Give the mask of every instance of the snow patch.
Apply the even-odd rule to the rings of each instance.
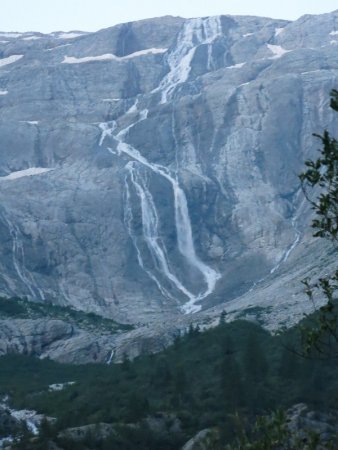
[[[167,52],[168,49],[166,48],[148,48],[150,49],[146,49],[135,52],[120,58],[121,59],[128,59],[145,55],[150,54],[162,54],[166,52]]]
[[[9,32],[7,33],[0,33],[0,37],[11,38],[17,38],[22,36],[22,33]]]
[[[6,90],[0,90],[0,96],[3,96],[8,94],[8,91]]]
[[[82,32],[80,33],[72,32],[64,33],[63,33],[57,36],[57,39],[73,39],[84,35],[88,33],[84,33]]]
[[[0,43],[4,44],[9,42],[11,41],[4,40],[0,40]]]
[[[105,98],[101,100],[104,102],[117,102],[121,100],[122,99],[116,98]]]
[[[330,43],[330,45],[334,45],[338,44],[338,41],[336,40],[331,40]]]
[[[242,37],[245,37],[243,38],[250,36],[254,34],[255,33],[245,33],[247,34],[243,34]]]
[[[69,382],[61,383],[57,383],[49,385],[48,390],[53,392],[58,391],[60,391],[64,389],[68,386],[74,385],[76,383],[73,381]]]
[[[151,48],[149,49],[141,50],[125,56],[119,57],[113,54],[107,54],[96,56],[89,56],[80,58],[74,57],[65,56],[62,63],[73,64],[85,63],[89,62],[98,61],[107,61],[111,60],[120,61],[129,59],[150,54],[160,54],[165,53],[168,49],[160,48]]]
[[[280,28],[275,28],[275,37],[276,37],[281,34],[284,30],[284,27]]]
[[[59,48],[69,46],[73,45],[69,43],[68,43],[66,44],[65,44],[53,47],[51,48],[43,50],[45,51],[52,51]]]
[[[42,174],[56,169],[51,168],[43,168],[34,167],[22,170],[13,172],[6,176],[2,177],[0,177],[0,181],[5,180],[13,180],[28,176],[32,176]]]
[[[91,56],[79,58],[73,57],[65,56],[63,61],[62,62],[62,63],[67,64],[77,64],[90,62],[97,61],[106,61],[119,59],[114,55],[112,54],[103,54],[105,55],[95,56]]]
[[[274,59],[279,58],[285,54],[286,53],[290,52],[290,50],[287,50],[278,45],[267,44],[267,46],[274,56],[273,56],[269,59]]]
[[[41,39],[41,36],[31,36],[27,37],[24,37],[23,40],[28,41],[32,40],[36,40]]]
[[[39,121],[20,121],[20,123],[25,123],[31,125],[38,125],[39,123]]]
[[[244,61],[243,63],[240,63],[230,66],[225,67],[229,69],[234,69],[243,67],[246,63]]]
[[[309,71],[301,72],[301,75],[309,74],[310,73],[314,73],[321,72],[322,69],[318,69]]]
[[[137,98],[136,100],[132,106],[130,107],[126,113],[127,114],[136,113],[138,110],[137,106],[139,101],[138,100]]]
[[[338,35],[338,31],[331,31],[329,34],[332,36]]]
[[[14,63],[19,60],[24,56],[22,55],[11,55],[11,56],[4,58],[0,59],[0,67],[1,67]]]

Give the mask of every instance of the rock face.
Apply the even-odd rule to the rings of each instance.
[[[106,315],[120,321],[144,324],[159,320],[168,321],[185,313],[197,312],[248,294],[251,288],[258,299],[261,280],[270,279],[270,294],[283,300],[278,277],[293,269],[297,257],[305,271],[320,255],[320,248],[315,251],[308,232],[309,212],[300,190],[297,176],[306,158],[313,156],[318,144],[311,134],[338,125],[328,106],[330,89],[338,86],[338,16],[337,12],[316,16],[304,16],[294,22],[253,17],[214,17],[186,20],[168,17],[120,25],[94,33],[1,34],[0,47],[0,293],[56,303]],[[72,333],[67,327],[54,323],[50,333]]]
[[[312,434],[318,436],[318,444],[316,448],[319,450],[324,450],[337,441],[338,433],[338,427],[337,422],[338,416],[336,411],[323,412],[315,411],[311,411],[306,404],[299,404],[295,405],[287,411],[287,415],[288,427],[293,437],[289,444],[294,445],[297,441],[303,443],[305,448]]]
[[[11,319],[9,320],[0,320],[0,356],[9,353],[19,353],[44,358],[48,357],[63,363],[78,363],[107,362],[111,351],[112,344],[117,337],[111,336],[104,337],[85,332],[72,326],[72,325],[61,320],[45,319],[38,320],[26,319]]]
[[[199,432],[185,444],[182,448],[182,450],[207,450],[211,449],[220,450],[221,448],[219,440],[219,436],[217,430],[210,429],[206,429]]]
[[[48,321],[44,320],[39,321],[25,320],[1,320],[0,337],[0,354],[12,353],[35,354],[41,354],[43,348],[47,347],[52,343],[59,340],[71,337],[73,333],[72,327],[62,321],[56,320],[52,320]]]
[[[154,326],[147,326],[139,327],[134,330],[126,332],[121,331],[110,334],[101,330],[85,330],[79,325],[62,320],[45,318],[39,319],[0,319],[0,356],[12,353],[24,354],[41,358],[50,358],[62,363],[82,364],[91,363],[121,363],[125,357],[133,359],[141,354],[158,352],[168,347],[181,332],[189,328],[189,319],[184,317],[174,323],[162,324],[158,323]]]

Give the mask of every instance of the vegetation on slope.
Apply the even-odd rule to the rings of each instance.
[[[117,323],[117,322],[111,319],[103,317],[92,312],[88,313],[74,309],[70,307],[59,306],[48,303],[40,303],[29,301],[15,297],[13,298],[8,298],[0,297],[0,319],[5,319],[9,318],[18,319],[36,319],[43,318],[58,319],[75,324],[80,328],[90,331],[98,331],[103,334],[104,333],[110,334],[119,331],[125,331],[133,329],[131,325]]]
[[[104,439],[91,437],[75,444],[71,438],[58,439],[62,448],[69,449],[131,448],[146,449],[177,449],[199,430],[215,426],[222,430],[221,440],[224,445],[234,437],[234,424],[232,418],[237,413],[250,422],[256,416],[278,408],[286,409],[296,403],[305,402],[318,410],[323,407],[334,406],[338,389],[338,366],[331,360],[323,361],[300,359],[284,347],[297,340],[297,330],[290,330],[279,336],[272,336],[259,326],[249,322],[239,321],[227,324],[222,322],[218,327],[202,333],[192,328],[187,336],[177,339],[173,346],[156,355],[141,356],[132,362],[125,360],[122,364],[109,366],[96,365],[78,366],[60,365],[51,361],[41,361],[18,355],[9,355],[0,359],[0,393],[9,394],[15,407],[32,409],[58,419],[52,434],[56,435],[62,429],[90,424],[107,423],[114,424],[114,434]],[[147,418],[158,417],[159,413],[167,417],[168,430],[159,434],[149,428]],[[75,380],[76,383],[59,392],[48,392],[48,384]],[[181,429],[170,433],[170,423],[178,418]]]

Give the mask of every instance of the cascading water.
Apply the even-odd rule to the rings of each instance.
[[[151,271],[147,269],[144,263],[138,244],[138,242],[132,228],[133,213],[132,206],[130,198],[130,191],[128,181],[126,176],[125,183],[126,192],[125,205],[124,222],[125,222],[129,235],[132,240],[137,253],[138,262],[140,266],[147,274],[156,284],[158,288],[164,297],[168,298],[172,298],[169,292],[163,287],[161,283],[158,279]],[[128,169],[129,162],[126,167]]]
[[[303,207],[305,203],[306,199],[304,198],[296,208],[296,202],[299,202],[299,195],[303,191],[299,190],[296,195],[296,199],[294,203],[293,208],[297,213],[291,220],[291,225],[295,233],[295,237],[292,243],[289,248],[287,248],[284,254],[279,262],[271,269],[270,273],[272,274],[278,270],[282,264],[286,262],[291,254],[298,244],[301,238],[301,232],[298,227],[297,223]]]
[[[130,179],[136,191],[141,203],[143,234],[144,239],[147,245],[157,269],[169,280],[184,294],[191,300],[194,298],[193,294],[189,292],[169,268],[167,253],[163,242],[159,235],[159,224],[157,212],[153,198],[140,171],[137,170],[137,165],[128,163],[128,167],[130,175]]]
[[[221,275],[199,259],[195,250],[186,196],[179,184],[177,171],[174,175],[167,167],[150,162],[135,148],[125,141],[129,131],[137,124],[147,119],[148,109],[138,110],[138,99],[126,114],[138,112],[138,118],[125,128],[114,134],[116,127],[116,122],[104,123],[99,124],[102,131],[99,144],[102,145],[107,136],[113,137],[117,143],[116,152],[120,155],[127,155],[131,160],[127,165],[125,223],[137,252],[138,261],[140,266],[157,285],[164,297],[173,298],[166,287],[161,282],[161,277],[165,279],[189,300],[181,307],[185,313],[192,313],[200,310],[202,306],[195,304],[209,295],[214,291],[216,283]],[[159,85],[152,93],[161,92],[161,103],[165,103],[171,99],[177,86],[188,79],[191,68],[191,63],[196,49],[199,45],[212,43],[221,33],[221,23],[218,17],[199,19],[191,19],[186,22],[177,40],[177,46],[168,54],[167,61],[170,69]],[[154,175],[164,178],[171,186],[173,192],[175,223],[178,250],[186,263],[193,271],[202,275],[206,288],[197,294],[191,292],[179,278],[170,265],[165,245],[159,234],[159,219],[154,199],[150,191],[144,173],[147,169]],[[131,201],[131,187],[135,193],[140,203],[142,222],[143,243],[145,243],[153,261],[153,269],[147,267],[142,256],[142,252],[132,228],[133,212]]]
[[[204,44],[208,44],[208,65],[211,66],[211,44],[222,32],[220,17],[209,17],[207,18],[197,18],[186,21],[181,32],[178,34],[177,45],[167,56],[167,63],[169,67],[169,72],[162,80],[157,88],[153,92],[161,91],[161,103],[165,103],[170,100],[177,86],[187,81],[191,70],[191,63],[197,47]]]

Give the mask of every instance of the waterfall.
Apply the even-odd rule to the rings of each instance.
[[[130,129],[138,123],[147,119],[147,110],[142,110],[139,115],[139,119],[118,133],[114,137],[117,142],[117,151],[119,155],[125,154],[132,159],[126,166],[128,173],[128,180],[135,190],[139,199],[141,208],[143,238],[152,257],[156,270],[161,274],[184,295],[189,299],[183,307],[184,312],[197,312],[201,306],[194,304],[209,295],[214,290],[216,283],[220,276],[216,271],[208,266],[199,259],[195,251],[186,196],[178,181],[165,166],[149,162],[135,147],[123,141]],[[178,250],[191,267],[200,272],[206,284],[206,289],[197,295],[188,290],[170,268],[165,246],[159,235],[159,221],[154,200],[141,171],[142,167],[166,179],[171,185],[174,196],[175,223],[177,238]],[[125,222],[137,252],[138,260],[140,265],[157,285],[164,296],[173,298],[164,287],[154,273],[145,266],[137,240],[134,235],[131,224],[133,216],[130,195],[130,189],[126,179],[126,193]],[[106,128],[102,127],[103,133],[109,134]]]
[[[200,310],[202,306],[195,304],[212,293],[220,274],[202,261],[197,255],[195,250],[187,199],[184,191],[180,186],[177,172],[173,173],[165,166],[148,161],[138,150],[126,141],[129,131],[137,124],[148,119],[148,109],[138,110],[139,102],[137,98],[135,102],[126,114],[138,113],[137,118],[129,125],[116,133],[116,122],[104,123],[99,124],[102,134],[98,145],[102,145],[106,137],[112,137],[117,143],[116,151],[119,156],[125,155],[131,159],[126,165],[127,175],[125,181],[125,209],[124,220],[129,234],[136,250],[139,265],[156,284],[163,295],[168,298],[174,299],[160,280],[164,278],[188,299],[181,309],[186,313],[192,313]],[[208,44],[208,65],[211,65],[211,51],[209,46],[221,33],[220,17],[188,19],[178,37],[176,47],[168,54],[167,61],[170,70],[152,93],[161,92],[161,103],[165,103],[170,100],[177,86],[187,81],[191,68],[191,63],[196,49],[199,45]],[[205,288],[197,294],[190,291],[171,267],[165,245],[159,231],[159,219],[154,199],[145,176],[146,170],[168,181],[173,191],[175,223],[178,250],[188,267],[201,275]],[[142,240],[149,252],[154,267],[149,268],[145,263],[139,243],[139,239],[134,233],[132,225],[133,213],[131,198],[131,187],[138,198],[141,210],[142,224]]]
[[[107,365],[110,365],[113,359],[115,353],[115,349],[114,348],[112,349],[107,361]]]
[[[135,235],[133,231],[132,223],[133,217],[132,207],[130,197],[130,193],[127,176],[125,182],[125,199],[124,218],[124,222],[128,231],[128,233],[132,240],[137,253],[137,257],[139,265],[155,283],[162,294],[165,298],[169,298],[174,299],[171,295],[162,285],[158,279],[151,271],[147,269],[143,261],[141,251],[138,245],[138,242]],[[126,167],[128,169],[129,162]]]
[[[147,245],[157,269],[164,275],[164,277],[171,281],[175,287],[191,300],[194,300],[194,295],[187,289],[184,286],[169,268],[167,253],[163,241],[159,236],[158,227],[158,218],[155,205],[151,194],[147,187],[145,182],[140,172],[135,164],[129,164],[128,163],[131,181],[134,186],[140,200],[141,204],[143,233],[144,239]]]

